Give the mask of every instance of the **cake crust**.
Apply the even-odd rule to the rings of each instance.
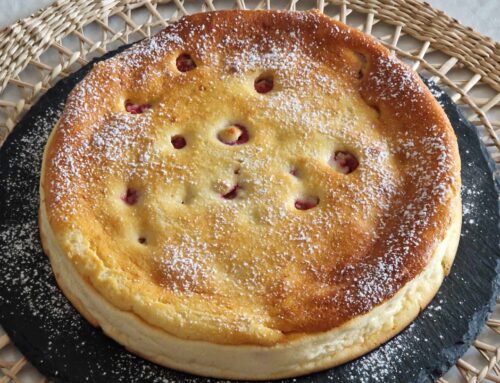
[[[460,232],[460,160],[455,136],[446,115],[417,75],[371,38],[317,12],[221,11],[189,16],[110,59],[97,64],[69,95],[62,115],[46,147],[42,169],[40,224],[42,241],[63,291],[85,317],[135,352],[161,364],[204,375],[229,378],[262,379],[296,375],[340,364],[372,349],[405,327],[432,298],[452,264]],[[231,372],[220,358],[202,361],[193,368],[172,356],[156,353],[119,328],[120,321],[140,328],[165,346],[178,341],[196,354],[195,349],[235,353],[248,363]],[[280,361],[252,374],[252,356],[270,353]],[[328,348],[329,341],[354,328],[359,336],[357,342]],[[318,357],[301,363],[289,356],[299,348],[321,349]],[[389,318],[381,315],[381,306],[396,309]],[[419,291],[412,300],[407,291]]]

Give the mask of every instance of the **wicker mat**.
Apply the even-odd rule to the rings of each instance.
[[[461,106],[469,121],[478,126],[484,141],[496,162],[500,163],[500,142],[497,135],[500,128],[500,44],[493,41],[462,25],[442,12],[415,0],[198,0],[60,0],[51,6],[0,31],[0,146],[19,119],[38,97],[55,83],[92,59],[120,46],[154,34],[172,21],[190,13],[227,8],[258,9],[272,8],[298,10],[317,8],[331,16],[365,32],[373,35],[421,74],[434,80]],[[484,330],[464,357],[459,360],[454,371],[438,381],[446,382],[461,374],[467,382],[500,381],[500,306],[498,303]],[[17,352],[7,336],[0,333],[0,383],[25,381],[31,367],[24,357]],[[47,380],[39,375],[40,383]],[[35,373],[30,371],[31,381]]]

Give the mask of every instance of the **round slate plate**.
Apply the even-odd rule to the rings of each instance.
[[[0,322],[18,348],[41,372],[59,382],[164,382],[214,383],[218,380],[198,377],[160,367],[131,354],[82,318],[66,299],[56,285],[47,257],[43,253],[40,245],[37,221],[39,172],[43,149],[50,131],[57,120],[69,92],[91,68],[92,63],[62,81],[50,90],[35,104],[18,125],[0,150]],[[484,324],[487,315],[493,307],[498,288],[499,232],[498,194],[493,175],[494,165],[478,137],[476,129],[465,120],[456,106],[438,87],[430,84],[431,90],[445,109],[455,129],[459,143],[462,163],[464,217],[461,241],[452,272],[429,307],[403,332],[371,353],[337,368],[282,382],[406,382],[431,382],[451,367],[466,350]],[[101,60],[114,55],[116,51],[97,60]]]

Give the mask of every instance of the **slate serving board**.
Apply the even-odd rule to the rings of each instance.
[[[39,172],[43,149],[49,133],[59,116],[69,91],[84,77],[91,67],[90,63],[52,88],[37,102],[20,122],[0,150],[0,323],[19,349],[42,373],[58,382],[81,383],[142,382],[169,383],[173,382],[214,383],[218,380],[203,378],[160,367],[133,355],[92,326],[74,309],[57,287],[47,258],[42,252],[37,225]],[[280,382],[312,383],[369,382],[431,382],[448,370],[467,349],[479,332],[495,302],[499,284],[499,226],[498,183],[493,176],[494,164],[480,140],[476,128],[467,122],[451,99],[435,85],[427,83],[435,96],[444,108],[457,134],[462,161],[463,199],[464,212],[462,234],[456,259],[451,273],[430,305],[406,330],[374,351],[356,360],[339,367],[300,378],[285,380]],[[114,55],[127,47],[123,47],[94,61],[99,61]]]

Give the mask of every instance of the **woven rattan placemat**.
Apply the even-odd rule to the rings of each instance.
[[[234,0],[169,0],[163,1],[143,0],[61,0],[44,10],[5,29],[0,31],[0,145],[22,115],[36,99],[61,78],[66,76],[90,60],[119,46],[154,34],[169,22],[189,13],[226,8],[269,8],[298,10],[316,8],[344,22],[376,37],[416,70],[440,84],[462,108],[468,119],[480,129],[485,143],[496,161],[500,163],[500,142],[496,133],[500,127],[500,45],[460,24],[443,13],[415,0],[372,0],[368,1],[326,0]],[[500,309],[498,303],[484,330],[471,349],[457,364],[454,377],[452,372],[440,381],[454,380],[460,373],[467,382],[500,381]],[[29,373],[31,382],[34,374],[28,362],[15,349],[6,335],[0,335],[0,383],[15,381],[24,382]]]

